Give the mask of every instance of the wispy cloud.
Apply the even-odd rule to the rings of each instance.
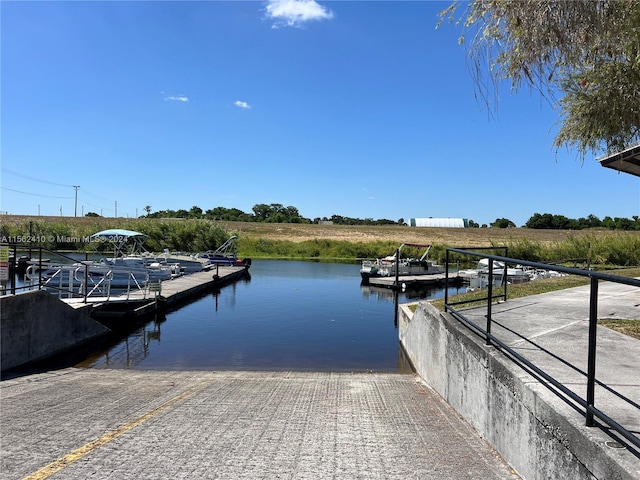
[[[317,3],[315,0],[268,0],[266,8],[266,17],[274,21],[272,28],[278,28],[281,26],[300,27],[310,21],[327,20],[333,18],[333,12]]]
[[[251,107],[247,102],[239,100],[238,100],[233,103],[237,106],[237,107],[245,109],[250,109]]]
[[[164,98],[165,101],[174,101],[185,102],[189,102],[189,98],[187,96],[183,95],[165,95]],[[164,92],[162,92],[163,94],[164,96]]]

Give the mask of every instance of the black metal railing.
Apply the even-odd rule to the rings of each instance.
[[[517,259],[485,253],[487,248],[446,248],[446,265],[445,312],[449,312],[458,320],[484,339],[486,344],[497,348],[556,395],[585,417],[587,427],[598,426],[614,438],[618,439],[616,433],[636,448],[631,450],[636,456],[640,456],[640,439],[637,432],[632,432],[607,415],[595,406],[595,385],[603,388],[640,412],[640,405],[620,392],[598,380],[595,375],[596,367],[598,288],[600,281],[612,282],[636,287],[640,287],[640,279],[618,276],[605,273]],[[494,262],[504,263],[504,279],[508,264],[590,278],[589,295],[589,316],[587,366],[586,372],[549,351],[542,348],[534,342],[492,319],[492,305],[496,298],[503,298],[506,302],[508,281],[503,282],[503,295],[493,295],[493,283],[492,278]],[[488,274],[487,295],[471,300],[451,302],[448,293],[450,258],[452,253],[484,259],[488,259]],[[575,392],[511,347],[491,331],[492,324],[499,325],[544,353],[558,360],[586,377],[586,392],[583,396]],[[454,307],[472,302],[486,304],[486,326],[481,326],[474,322],[463,312]]]

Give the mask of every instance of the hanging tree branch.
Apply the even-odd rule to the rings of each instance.
[[[441,13],[441,20],[450,20],[464,26],[460,42],[466,44],[477,95],[489,104],[492,97],[497,102],[499,86],[503,81],[510,81],[512,90],[517,91],[525,85],[537,91],[560,111],[560,127],[553,146],[575,148],[583,160],[588,151],[618,151],[640,139],[640,0],[513,1],[509,0],[473,0],[464,7],[457,1]]]

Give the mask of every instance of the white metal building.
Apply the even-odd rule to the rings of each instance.
[[[410,218],[409,225],[413,227],[436,227],[459,228],[468,228],[468,219],[460,218],[435,218],[429,217],[427,218]]]

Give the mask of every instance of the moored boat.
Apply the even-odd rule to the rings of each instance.
[[[444,273],[444,269],[439,265],[427,259],[431,248],[430,244],[403,243],[397,250],[396,254],[373,260],[364,260],[361,265],[360,274],[363,283],[368,283],[370,278],[377,277],[381,277],[424,276]],[[401,252],[406,247],[416,247],[421,249],[425,249],[423,255],[419,258],[401,258]]]
[[[217,249],[213,251],[208,251],[199,255],[199,258],[207,259],[211,264],[225,266],[243,266],[248,269],[251,264],[251,259],[239,259],[237,255],[237,249],[235,243],[237,236],[233,235]]]

